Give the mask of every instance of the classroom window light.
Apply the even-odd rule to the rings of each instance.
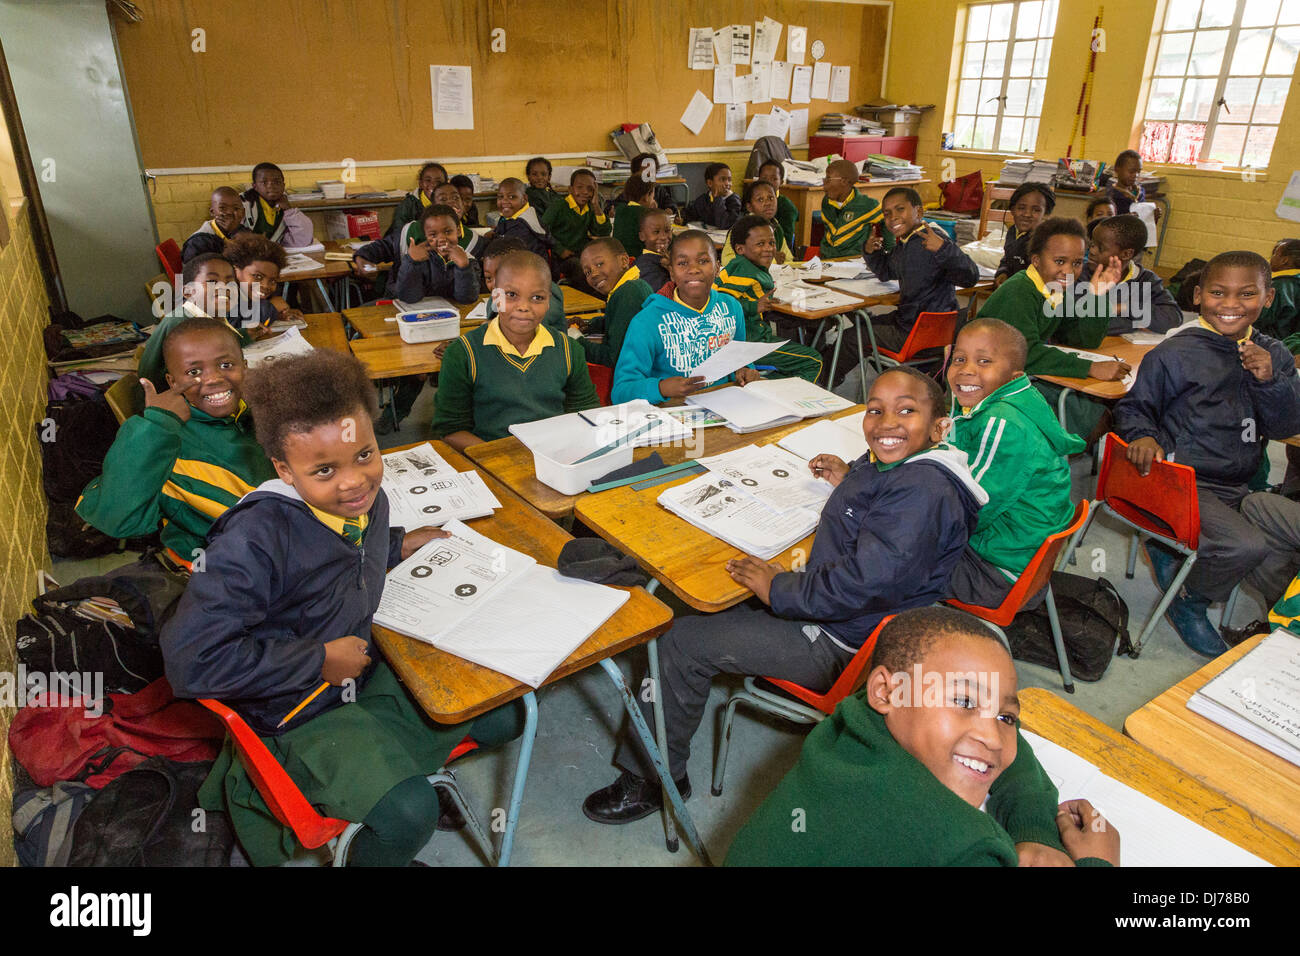
[[[1168,0],[1162,25],[1152,39],[1155,53],[1149,84],[1139,151],[1144,161],[1172,164],[1218,163],[1231,168],[1267,168],[1300,52],[1300,0]]]
[[[965,28],[959,51],[954,51],[959,74],[954,113],[951,118],[955,147],[1007,153],[1034,152],[1059,0],[1018,0],[1014,2],[972,3],[965,8]]]

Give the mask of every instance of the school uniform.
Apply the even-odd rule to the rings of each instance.
[[[640,278],[639,269],[632,265],[616,283],[606,301],[603,318],[593,321],[589,327],[589,333],[603,333],[603,340],[597,343],[584,335],[581,340],[587,361],[612,368],[616,366],[629,325],[653,292],[650,286]]]
[[[395,209],[387,235],[398,235],[408,223],[418,222],[424,210],[433,204],[432,198],[418,189],[407,193]]]
[[[669,211],[675,216],[679,208],[674,200],[672,190],[667,187],[656,186],[653,193],[657,209]],[[605,204],[606,214],[617,218],[617,212],[620,207],[629,203],[625,193],[621,192]]]
[[[1068,456],[1086,450],[1083,440],[1061,428],[1056,413],[1024,374],[1017,375],[971,408],[963,407],[955,396],[949,411],[953,424],[946,440],[967,454],[972,474],[990,498],[981,510],[968,546],[949,583],[949,595],[965,603],[995,608],[1005,598],[1044,540],[1069,525],[1074,513]]]
[[[1293,354],[1300,353],[1300,269],[1289,269],[1272,273],[1273,302],[1263,309],[1255,325],[1260,331],[1282,341],[1284,346]]]
[[[787,263],[793,262],[792,248],[787,240],[787,236],[778,220],[774,219],[769,222],[773,229],[776,248],[778,253],[785,253]],[[732,244],[729,230],[719,260],[721,262],[730,262],[733,257],[737,255]]]
[[[1007,226],[1004,235],[1004,253],[995,272],[995,279],[1000,276],[1010,276],[1027,268],[1030,263],[1027,247],[1029,238],[1032,230],[1020,231],[1013,223]]]
[[[542,326],[561,336],[567,335],[568,325],[568,320],[565,312],[562,287],[552,281],[550,289],[550,299],[547,311],[543,318]],[[489,320],[496,316],[497,311],[490,295],[486,300],[486,313]]]
[[[364,861],[357,858],[363,843],[354,843],[352,862],[400,864],[410,860],[432,833],[438,816],[436,795],[429,786],[415,787],[410,798],[422,800],[422,812],[372,814],[391,790],[436,771],[467,732],[483,746],[501,742],[519,731],[511,708],[498,709],[468,724],[442,727],[430,721],[412,701],[375,650],[370,637],[372,618],[383,592],[385,571],[400,562],[403,528],[390,528],[388,501],[382,489],[367,514],[348,521],[310,507],[292,487],[277,479],[264,483],[215,522],[205,554],[205,573],[193,575],[172,619],[164,626],[160,640],[167,676],[178,698],[219,698],[249,723],[312,804],[329,816],[361,822],[404,846],[371,849]],[[244,851],[255,865],[276,865],[291,857],[297,845],[291,831],[275,822],[228,740],[198,795],[201,807],[227,810]],[[321,684],[326,642],[354,634],[370,642],[366,652],[373,662],[349,685],[328,687],[282,728],[280,721]]]
[[[479,281],[472,257],[463,268],[431,250],[426,260],[417,262],[407,254],[402,254],[389,280],[389,288],[394,298],[409,303],[433,296],[440,296],[462,304],[474,302],[479,296]]]
[[[870,707],[862,691],[848,697],[806,737],[798,761],[739,831],[728,852],[725,866],[927,866],[1018,866],[1018,842],[1040,843],[1064,851],[1055,822],[1058,792],[1026,741],[1017,731],[1015,758],[991,784],[985,809],[974,807],[953,792],[892,736],[884,716]],[[1088,857],[1077,862],[1081,866],[1107,866],[1104,860]],[[806,821],[806,827],[792,827],[795,819]]]
[[[769,322],[758,310],[758,300],[774,290],[775,284],[769,271],[743,256],[735,256],[723,266],[715,280],[714,288],[735,298],[741,306],[745,320],[745,341],[776,342],[777,338]],[[776,366],[772,377],[799,377],[814,383],[822,373],[822,356],[813,348],[788,341],[764,356],[756,364]]]
[[[1130,260],[1127,265],[1124,277],[1117,283],[1115,296],[1118,302],[1128,304],[1123,313],[1112,316],[1107,331],[1107,335],[1121,335],[1139,330],[1162,334],[1183,324],[1184,316],[1175,299],[1166,289],[1158,275]],[[1099,267],[1097,262],[1091,260],[1084,263],[1081,273],[1081,282],[1091,282]]]
[[[734,192],[723,196],[714,197],[712,193],[707,190],[689,203],[683,215],[686,222],[703,222],[708,228],[729,229],[740,217],[742,213],[740,198]]]
[[[364,245],[354,253],[354,258],[362,258],[377,265],[399,263],[412,241],[419,243],[424,242],[425,238],[418,221],[410,221],[398,230],[391,231],[385,236]],[[458,245],[472,257],[480,256],[483,246],[482,239],[470,230],[461,221],[458,225]],[[390,269],[385,280],[385,295],[390,298],[397,296],[395,285],[397,275],[397,269]],[[482,273],[476,261],[471,260],[477,277]]]
[[[75,507],[80,518],[115,539],[148,535],[160,530],[162,543],[186,563],[195,559],[195,550],[202,547],[213,521],[261,483],[276,473],[255,437],[250,415],[242,402],[236,414],[218,419],[194,407],[187,422],[163,408],[149,408],[123,422],[106,456],[102,473],[85,488]]]
[[[1108,189],[1109,198],[1116,210],[1117,215],[1129,214],[1133,204],[1145,201],[1145,188],[1139,183],[1135,183],[1136,198],[1132,197],[1112,182]]]
[[[519,239],[528,250],[549,260],[548,255],[550,239],[535,210],[527,204],[509,218],[502,217],[489,238],[494,239],[511,237]]]
[[[543,216],[552,206],[563,202],[566,197],[561,195],[550,185],[544,188],[529,186],[525,188],[525,195],[528,202],[537,212],[539,216]]]
[[[901,349],[922,312],[952,312],[958,310],[955,289],[971,287],[979,281],[979,268],[954,242],[946,240],[938,250],[932,252],[924,246],[928,228],[923,224],[895,243],[893,247],[864,255],[867,266],[880,280],[898,280],[901,291],[896,312],[870,317],[877,343],[893,352]]]
[[[193,317],[206,317],[202,310],[190,302],[165,316],[159,321],[146,341],[138,363],[137,371],[140,378],[149,380],[159,392],[167,390],[164,343],[173,328],[181,322]],[[251,344],[253,340],[248,333],[249,329],[268,324],[275,319],[276,311],[268,299],[249,300],[241,294],[239,313],[251,316],[247,321],[235,317],[233,321],[221,319],[239,338],[241,347]]]
[[[640,398],[655,404],[665,400],[659,388],[660,379],[688,375],[711,354],[734,339],[745,341],[744,312],[735,298],[712,289],[704,308],[698,310],[682,301],[674,288],[668,287],[650,296],[630,324],[615,369],[611,398],[614,405]],[[730,375],[719,381],[733,381],[735,376]]]
[[[539,326],[532,341],[522,354],[511,344],[499,328],[498,318],[462,335],[448,346],[442,361],[430,437],[437,439],[458,431],[469,431],[486,442],[507,436],[510,425],[598,407],[599,401],[586,366],[586,358],[582,346],[568,337]]]
[[[292,208],[280,209],[272,206],[251,188],[241,195],[245,212],[243,223],[245,227],[287,248],[296,248],[311,245],[313,240],[313,229],[310,219],[300,210]]]
[[[780,224],[783,234],[787,239],[792,250],[794,249],[796,233],[795,226],[799,218],[799,213],[794,203],[788,197],[778,194],[775,220]]]
[[[647,283],[654,292],[658,292],[664,285],[670,281],[663,256],[658,253],[646,251],[636,257],[634,263],[639,272],[641,279]]]
[[[819,258],[824,259],[854,258],[862,255],[863,246],[874,224],[883,222],[883,210],[876,200],[854,188],[844,200],[835,201],[824,195],[821,205],[821,213],[824,231],[819,247]],[[893,242],[892,234],[885,231],[884,240],[887,248],[892,248]]]
[[[641,218],[646,208],[637,202],[629,201],[619,206],[614,218],[612,234],[623,246],[628,255],[634,259],[641,255],[644,248],[639,236]]]
[[[896,463],[880,464],[866,455],[856,461],[825,503],[807,565],[801,571],[779,573],[770,584],[770,609],[746,604],[718,614],[677,618],[672,629],[659,640],[661,691],[655,695],[665,718],[668,762],[674,781],[685,777],[691,739],[707,707],[712,678],[719,673],[773,676],[816,690],[828,689],[884,616],[911,608],[928,606],[945,597],[945,585],[975,525],[978,509],[988,498],[967,469],[965,453],[940,444]],[[638,738],[624,733],[614,760],[621,768],[645,779],[654,775]],[[640,702],[644,714],[653,721],[652,701]]]
[[[576,258],[593,237],[609,236],[611,232],[611,225],[608,218],[598,210],[594,202],[581,207],[570,195],[552,204],[540,218],[541,225],[550,235],[557,254],[567,250]]]
[[[201,254],[212,253],[221,254],[228,239],[248,231],[241,223],[228,233],[222,231],[213,220],[207,220],[185,240],[181,250],[182,264]]]

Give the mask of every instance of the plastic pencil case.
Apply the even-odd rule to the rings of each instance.
[[[401,339],[408,343],[420,343],[453,339],[459,334],[460,316],[458,311],[449,309],[437,309],[426,311],[402,312],[396,318]]]

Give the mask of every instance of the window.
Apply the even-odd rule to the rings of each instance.
[[[954,125],[954,145],[958,148],[1011,152],[1032,152],[1035,148],[1057,11],[1057,0],[1022,0],[1010,2],[972,4],[967,7],[964,37],[959,49],[960,65]]]
[[[1267,167],[1300,50],[1300,0],[1169,0],[1161,29],[1153,39],[1157,52],[1146,106],[1140,152],[1144,160],[1160,163],[1190,164],[1209,161],[1233,167]]]

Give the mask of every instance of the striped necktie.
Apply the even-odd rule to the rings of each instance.
[[[347,541],[354,545],[358,546],[362,543],[364,532],[361,522],[358,518],[345,518],[343,522],[342,534]]]

